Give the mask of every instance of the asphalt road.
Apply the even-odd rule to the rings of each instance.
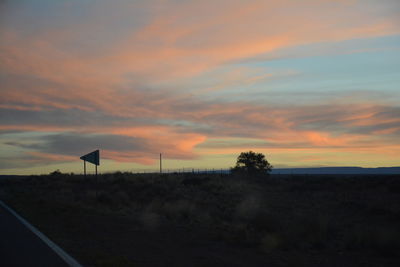
[[[36,235],[23,224],[12,214],[10,212],[0,205],[0,266],[9,267],[15,266],[32,267],[44,267],[48,266],[57,267],[70,266],[59,256],[45,243]]]

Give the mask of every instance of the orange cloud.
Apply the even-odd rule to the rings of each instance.
[[[81,27],[72,31],[68,28],[55,30],[43,29],[35,35],[25,36],[7,29],[2,32],[0,50],[1,69],[12,74],[35,76],[52,84],[45,86],[32,86],[24,90],[13,83],[2,89],[2,104],[18,103],[29,104],[37,107],[43,105],[56,108],[77,108],[91,110],[103,110],[117,114],[130,114],[134,109],[135,99],[144,98],[139,84],[130,84],[129,75],[143,79],[144,86],[155,81],[170,80],[196,76],[234,61],[259,55],[272,54],[282,48],[316,42],[329,42],[357,38],[386,35],[399,32],[398,22],[390,17],[370,18],[368,12],[353,13],[358,10],[358,3],[346,3],[339,1],[308,1],[300,3],[255,1],[251,4],[233,1],[217,1],[211,9],[209,4],[204,2],[192,2],[163,5],[154,11],[154,16],[141,28],[133,32],[126,32],[125,37],[110,43],[110,47],[105,50],[93,50],[83,56],[78,49],[65,48],[65,43],[75,41],[87,30],[97,25],[88,18]],[[313,8],[308,9],[302,8],[309,5]],[[336,13],[341,15],[339,22]],[[158,89],[165,92],[164,88]]]
[[[117,128],[110,129],[110,133],[135,137],[139,137],[144,138],[150,142],[154,147],[160,149],[157,151],[164,153],[167,157],[172,158],[177,158],[186,157],[187,159],[194,158],[193,148],[206,140],[206,136],[204,135],[193,133],[185,133],[177,132],[173,127],[161,126],[146,126],[144,127]]]
[[[349,140],[350,138],[343,137],[333,138],[326,133],[314,132],[305,132],[304,134],[313,146],[345,146],[349,145]],[[354,137],[351,139],[355,139]]]
[[[162,152],[172,158],[197,158],[196,147],[214,138],[237,138],[246,137],[269,142],[265,148],[283,151],[307,149],[337,149],[343,151],[356,148],[374,151],[384,146],[384,153],[398,155],[398,143],[393,136],[399,132],[400,121],[393,105],[360,104],[344,105],[339,103],[284,106],[277,103],[263,104],[258,101],[219,99],[207,99],[208,94],[237,86],[242,87],[273,78],[277,73],[242,67],[226,68],[234,63],[260,56],[281,56],[282,49],[320,42],[331,42],[396,34],[400,33],[398,19],[389,14],[370,13],[378,4],[365,5],[357,1],[324,1],[311,0],[302,2],[286,1],[254,1],[250,4],[242,1],[214,1],[212,6],[204,1],[168,3],[162,1],[139,6],[151,15],[143,16],[140,26],[117,28],[122,32],[116,39],[111,33],[115,28],[107,28],[108,23],[103,23],[105,7],[118,11],[118,5],[102,4],[89,16],[76,23],[58,26],[47,23],[36,28],[34,33],[19,31],[9,25],[2,26],[0,34],[0,69],[2,82],[0,108],[14,114],[0,124],[1,131],[51,132],[55,133],[70,132],[81,134],[108,134],[139,138],[148,146],[138,151],[122,151],[104,150],[104,157],[118,161],[132,160],[144,164],[152,164],[156,153]],[[135,3],[124,3],[120,8],[125,20],[133,24],[129,10],[135,10]],[[35,157],[58,161],[59,156],[33,151]],[[233,153],[248,146],[225,148],[220,153]],[[85,43],[87,35],[99,38],[99,43]],[[289,75],[298,73],[291,70],[284,70],[278,74]],[[51,115],[61,111],[64,116],[57,115],[58,123]],[[202,86],[201,80],[210,80],[210,76],[214,80]],[[102,32],[98,33],[98,25],[104,25]],[[212,71],[221,70],[224,75]],[[199,85],[193,79],[200,80]]]

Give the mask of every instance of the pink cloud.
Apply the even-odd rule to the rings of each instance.
[[[0,125],[0,130],[18,130],[36,132],[70,132],[86,134],[101,133],[141,138],[147,142],[149,151],[121,151],[105,150],[104,157],[118,161],[132,160],[144,164],[153,164],[156,151],[166,153],[172,158],[182,158],[193,159],[199,156],[195,151],[197,146],[213,138],[247,137],[267,141],[274,144],[271,148],[284,150],[293,145],[294,149],[315,148],[346,149],[384,147],[388,153],[398,148],[398,142],[391,137],[399,131],[399,120],[397,116],[385,114],[394,106],[365,104],[344,105],[337,103],[321,105],[309,104],[294,106],[265,105],[238,100],[221,102],[202,99],[204,95],[237,85],[246,85],[274,77],[273,73],[258,73],[252,69],[234,69],[223,77],[214,74],[215,83],[197,88],[191,80],[203,76],[209,78],[215,70],[226,67],[230,63],[262,55],[277,55],[285,48],[320,42],[335,42],[345,40],[399,34],[399,19],[379,13],[371,13],[378,4],[368,6],[356,1],[310,1],[297,2],[291,1],[254,1],[250,4],[242,1],[215,1],[212,6],[204,1],[170,3],[166,4],[162,1],[140,6],[150,13],[138,29],[131,30],[129,26],[115,41],[110,41],[107,34],[97,34],[101,20],[102,8],[95,9],[95,16],[86,18],[73,26],[40,28],[33,34],[21,33],[5,26],[0,33],[0,70],[8,79],[2,84],[0,108],[9,110],[39,112],[51,117],[51,112],[79,110],[83,117],[55,125],[45,121],[44,116],[38,116],[30,123],[7,122]],[[105,42],[109,46],[98,48],[94,45],[82,52],[80,45],[85,35],[98,36],[100,42]],[[90,113],[105,117],[87,125],[78,122]],[[57,161],[61,159],[55,155],[32,152],[37,157]],[[128,13],[121,4],[121,11],[129,22]],[[238,151],[237,147],[223,151]],[[182,89],[174,84],[185,84]],[[289,75],[296,72],[283,71]],[[113,30],[105,27],[104,32]],[[134,8],[132,3],[124,3]],[[110,4],[101,4],[111,8]]]

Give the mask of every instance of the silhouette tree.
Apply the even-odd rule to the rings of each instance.
[[[48,174],[51,176],[58,176],[62,175],[61,171],[58,169]]]
[[[232,172],[237,173],[243,173],[255,175],[268,175],[270,171],[271,171],[273,167],[266,159],[264,154],[260,153],[256,153],[252,151],[248,151],[250,152],[243,152],[239,155],[237,159],[236,166],[231,169]]]

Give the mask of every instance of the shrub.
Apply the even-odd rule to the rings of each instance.
[[[250,152],[243,152],[239,155],[237,159],[236,166],[230,170],[234,173],[240,173],[250,175],[268,175],[271,170],[272,170],[273,166],[266,160],[265,156],[261,153],[256,153],[252,151],[248,151]]]

